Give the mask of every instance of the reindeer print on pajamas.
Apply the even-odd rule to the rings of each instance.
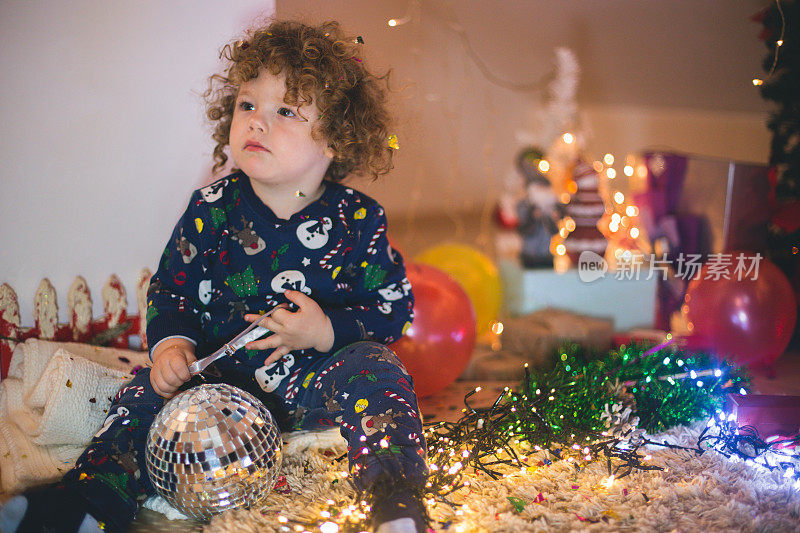
[[[322,197],[288,219],[280,219],[255,195],[248,177],[240,171],[196,191],[169,241],[148,293],[148,338],[151,346],[170,336],[181,336],[196,342],[196,358],[213,352],[245,328],[244,313],[263,313],[286,301],[285,290],[298,290],[316,301],[329,318],[334,331],[334,347],[324,354],[311,349],[293,351],[268,367],[263,364],[269,353],[246,349],[219,360],[204,373],[206,381],[220,380],[244,388],[265,401],[286,430],[336,426],[351,445],[350,459],[357,483],[366,483],[388,469],[421,479],[426,473],[424,441],[412,379],[398,357],[385,346],[401,336],[413,321],[413,295],[401,255],[389,245],[387,220],[383,208],[367,195],[337,183],[325,182]]]

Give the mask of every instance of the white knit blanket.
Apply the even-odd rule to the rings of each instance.
[[[0,383],[0,481],[4,492],[18,492],[28,487],[58,478],[73,466],[97,430],[102,426],[112,399],[123,384],[131,379],[133,368],[147,364],[149,360],[145,352],[97,347],[78,343],[60,343],[33,339],[15,346],[10,365],[8,377]]]
[[[97,347],[78,343],[60,343],[35,339],[30,339],[15,347],[7,377],[0,384],[0,478],[3,493],[15,493],[35,485],[58,479],[73,466],[104,421],[113,398],[124,383],[132,378],[134,368],[149,364],[147,352]],[[309,449],[337,449],[343,453],[346,445],[337,428],[316,432],[295,432],[283,434],[285,456],[299,455]],[[147,500],[144,506],[162,513],[170,519],[186,518],[158,496]]]

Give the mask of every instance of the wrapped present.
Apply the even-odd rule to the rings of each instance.
[[[475,351],[467,367],[460,377],[459,380],[511,381],[522,379],[526,363],[533,367],[544,367],[550,364],[552,353],[565,341],[578,343],[588,347],[607,350],[611,347],[614,334],[613,320],[590,317],[557,308],[547,308],[526,315],[503,320],[503,327],[499,345],[478,347]]]
[[[524,365],[528,361],[526,357],[520,354],[506,350],[494,350],[488,347],[482,348],[478,347],[475,351],[467,367],[458,379],[463,380],[496,381],[509,381],[520,380],[524,375]]]
[[[614,330],[614,324],[612,320],[587,316],[564,310],[553,308],[547,308],[523,316],[511,318],[503,321],[503,329],[501,340],[503,350],[521,356],[522,364],[526,362],[534,366],[541,366],[549,363],[553,351],[564,341],[574,342],[588,347],[607,350],[611,347]]]
[[[782,438],[794,438],[800,431],[800,396],[778,395],[750,395],[728,394],[725,411],[733,415],[739,427],[746,426],[751,426],[757,430],[762,439],[777,435]]]
[[[645,178],[633,192],[634,203],[639,206],[641,222],[658,255],[663,254],[672,261],[694,256],[701,258],[710,253],[728,253],[734,251],[764,252],[770,212],[769,198],[770,184],[766,165],[747,163],[685,154],[658,152],[643,153],[643,168]],[[669,327],[670,316],[678,309],[683,299],[687,283],[684,279],[660,279],[656,326],[662,328]]]

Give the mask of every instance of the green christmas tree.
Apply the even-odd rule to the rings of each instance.
[[[769,163],[771,167],[770,178],[773,188],[771,199],[773,207],[767,245],[769,258],[778,265],[787,276],[797,292],[800,279],[800,96],[800,9],[800,2],[793,0],[778,0],[752,18],[764,25],[760,36],[768,50],[763,62],[763,67],[767,75],[761,86],[761,94],[763,98],[775,104],[768,126],[772,134]],[[795,329],[795,344],[799,338]]]
[[[248,265],[244,272],[230,275],[224,282],[240,297],[256,295],[258,292],[258,280],[255,276],[253,271],[252,266]]]

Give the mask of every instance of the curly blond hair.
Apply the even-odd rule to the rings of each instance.
[[[209,78],[209,89],[205,92],[206,114],[213,126],[215,173],[226,164],[228,157],[224,150],[229,143],[229,136],[236,97],[241,84],[256,77],[262,68],[273,74],[286,76],[286,104],[300,106],[316,104],[320,117],[312,132],[315,139],[323,139],[335,154],[324,178],[337,182],[352,174],[371,176],[374,180],[392,169],[392,149],[388,146],[391,118],[386,106],[389,73],[377,77],[368,71],[361,56],[362,40],[345,36],[337,22],[326,22],[318,26],[311,26],[295,21],[274,21],[263,27],[249,31],[246,38],[224,45],[219,57],[229,61],[223,75],[215,74]]]

